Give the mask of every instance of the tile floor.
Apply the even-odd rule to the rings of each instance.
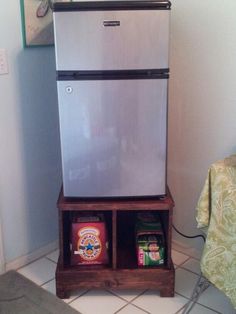
[[[158,291],[144,290],[145,291],[121,290],[87,290],[87,289],[76,291],[71,295],[69,299],[63,300],[82,314],[143,314],[147,313],[152,314],[181,314],[184,306],[188,301],[195,285],[199,277],[200,271],[198,260],[190,257],[182,252],[172,250],[172,257],[176,272],[175,298],[161,298]],[[54,294],[55,294],[55,272],[58,255],[58,249],[50,254],[30,264],[19,269],[18,272],[31,280],[40,286]],[[214,287],[210,286],[204,291],[191,311],[190,314],[234,314],[236,313],[227,297]]]

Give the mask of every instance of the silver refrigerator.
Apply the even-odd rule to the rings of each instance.
[[[157,196],[165,195],[166,191],[167,112],[167,103],[169,68],[168,58],[169,42],[169,18],[171,5],[169,1],[116,1],[62,2],[54,3],[53,10],[59,114],[64,197],[124,197]]]

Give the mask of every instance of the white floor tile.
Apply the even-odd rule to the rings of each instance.
[[[179,242],[174,240],[172,242],[172,249],[177,250],[175,251],[181,252],[186,255],[193,258],[201,260],[200,259],[202,254],[201,250],[196,250],[194,247],[183,245]]]
[[[74,300],[79,297],[87,291],[87,289],[80,289],[76,290],[72,292],[71,293],[69,298],[65,299],[62,300],[66,303],[70,303]]]
[[[110,291],[118,296],[119,296],[127,301],[131,301],[132,300],[144,292],[144,290],[138,290],[122,289],[111,289]]]
[[[199,276],[193,273],[183,269],[179,268],[178,268],[175,273],[175,291],[185,297],[190,298],[197,282],[199,278]]]
[[[43,285],[42,284],[42,288],[43,288],[48,291],[55,295],[56,295],[55,279],[52,280]]]
[[[37,260],[34,262],[19,269],[18,272],[32,281],[39,285],[41,285],[51,280],[55,277],[56,263],[53,262],[45,258],[40,258],[42,259]]]
[[[236,309],[234,309],[228,297],[226,297],[223,293],[213,286],[211,286],[205,290],[202,294],[198,300],[198,303],[202,304],[219,312],[225,314],[234,314],[236,313]]]
[[[108,292],[109,291],[101,290],[90,290],[85,294],[70,303],[70,306],[77,310],[83,314],[112,314],[117,311],[126,304],[126,302]]]
[[[65,299],[62,299],[64,302],[69,303],[76,299],[78,297],[82,294],[86,292],[88,290],[84,289],[78,289],[80,290],[76,290],[71,293],[69,298]],[[43,288],[48,291],[55,295],[56,295],[56,286],[55,279],[53,279],[42,286],[42,288]]]
[[[201,274],[200,265],[200,261],[192,258],[191,258],[185,262],[181,265],[181,268],[183,268],[191,271],[199,275]]]
[[[186,304],[188,300],[176,294],[175,293],[175,297],[171,298],[165,297],[161,297],[159,296],[159,292],[149,290],[139,297],[132,302],[132,303],[141,308],[153,314],[161,313],[162,314],[173,314],[175,313]]]
[[[104,290],[93,290],[87,291],[82,289],[72,292],[69,299],[65,299],[64,301],[83,314],[139,314],[143,314],[147,313],[154,314],[167,314],[182,313],[182,308],[187,302],[192,293],[200,274],[200,269],[198,260],[191,258],[187,255],[172,249],[172,257],[174,264],[178,266],[176,270],[176,282],[175,289],[176,293],[174,298],[161,298],[158,291],[149,290],[144,293],[140,290],[112,289],[111,292]],[[60,251],[56,250],[44,257],[18,270],[18,272],[41,286],[55,295],[56,294],[55,283],[55,275],[56,265]],[[216,313],[231,314],[236,314],[235,310],[226,296],[213,286],[211,286],[203,292],[198,301],[191,311],[191,314],[212,314]],[[132,302],[129,304],[126,302]]]
[[[193,314],[213,314],[218,313],[205,307],[201,305],[197,304],[196,303],[192,309],[191,309],[190,313]],[[181,314],[183,310],[181,310],[176,314]]]
[[[59,250],[58,249],[54,251],[46,256],[48,258],[53,261],[57,263],[58,262],[59,254]]]
[[[123,309],[116,313],[119,314],[144,314],[148,313],[144,311],[130,304],[126,306]]]
[[[177,251],[173,250],[172,251],[171,256],[172,254],[172,260],[174,264],[178,266],[180,265],[189,259],[189,256],[186,255]]]

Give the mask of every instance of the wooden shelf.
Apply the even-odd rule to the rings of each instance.
[[[56,286],[57,296],[61,298],[68,298],[72,291],[81,288],[92,288],[105,289],[109,288],[124,289],[156,289],[160,291],[160,296],[166,297],[170,297],[174,296],[175,271],[172,262],[170,268],[165,267],[126,269],[118,269],[114,270],[107,268],[97,268],[93,266],[88,269],[83,269],[79,267],[68,267],[64,268],[60,262],[58,262],[56,273]]]
[[[174,204],[173,200],[169,191],[165,198],[158,198],[106,200],[65,199],[61,190],[58,200],[60,244],[60,256],[57,267],[56,274],[56,292],[58,297],[62,298],[69,297],[69,293],[74,290],[80,288],[99,288],[146,289],[151,288],[160,290],[160,296],[174,296],[174,278],[175,272],[171,258],[171,237],[172,215]],[[70,266],[70,244],[71,220],[74,214],[86,211],[104,213],[106,224],[108,230],[109,248],[109,265]],[[138,212],[157,211],[161,219],[165,237],[165,256],[164,265],[153,267],[138,267],[137,263],[135,243],[135,217]]]
[[[116,200],[112,199],[92,199],[70,198],[65,198],[63,195],[63,188],[60,192],[57,204],[58,208],[63,211],[83,210],[84,211],[96,211],[103,210],[101,211],[111,210],[115,210],[119,211],[126,210],[124,211],[130,210],[128,211],[137,210],[169,210],[174,207],[174,202],[169,190],[167,188],[167,196],[158,198],[156,197],[148,197],[117,199]]]

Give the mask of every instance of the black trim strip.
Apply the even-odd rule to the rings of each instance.
[[[64,199],[66,203],[72,203],[82,201],[93,201],[97,202],[99,201],[103,202],[107,200],[116,201],[121,201],[134,200],[132,201],[138,200],[142,201],[147,200],[162,200],[166,197],[167,193],[163,194],[147,195],[141,195],[117,196],[64,196]]]
[[[71,11],[96,11],[119,10],[170,10],[171,6],[171,1],[155,0],[138,0],[132,1],[85,1],[79,2],[81,1],[75,2],[54,2],[52,8],[54,12]]]
[[[163,79],[161,78],[168,79],[169,77],[169,69],[158,69],[152,70],[154,69],[146,70],[117,70],[95,71],[57,71],[57,81],[68,80],[105,80],[138,79]]]

